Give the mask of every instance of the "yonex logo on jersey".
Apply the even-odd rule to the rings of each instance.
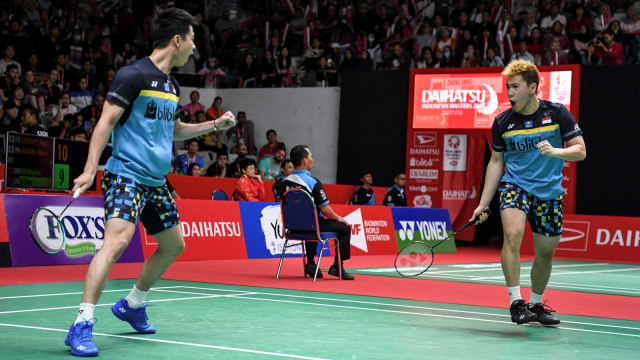
[[[513,128],[515,124],[509,124],[507,129],[509,130]]]

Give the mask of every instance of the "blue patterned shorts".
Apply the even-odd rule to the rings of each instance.
[[[501,183],[499,188],[500,208],[501,214],[504,209],[511,208],[521,209],[527,216],[531,230],[535,233],[551,237],[561,235],[562,231],[563,217],[563,197],[561,194],[558,198],[549,200],[541,200],[526,191],[511,183]]]
[[[102,182],[102,190],[105,201],[105,221],[114,218],[120,218],[136,224],[139,219],[149,235],[153,235],[178,225],[180,221],[176,205],[166,185],[155,187],[141,184],[129,178],[113,174],[108,171],[104,171]]]

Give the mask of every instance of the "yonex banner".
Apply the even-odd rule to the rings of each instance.
[[[396,234],[398,248],[402,249],[412,241],[418,240],[427,242],[429,245],[433,246],[453,232],[452,229],[448,210],[444,209],[401,208],[397,207],[391,208]],[[456,252],[455,242],[453,240],[445,242],[433,250],[437,253],[445,253]]]
[[[245,240],[248,258],[267,258],[271,257],[280,258],[285,240],[283,231],[280,207],[279,203],[257,202],[246,202],[242,201],[237,204],[239,204],[242,221],[245,232]],[[302,255],[302,250],[300,246],[294,246],[286,250],[286,257],[298,257]],[[328,249],[324,251],[323,256],[331,255]]]
[[[620,261],[640,263],[640,219],[633,217],[623,217],[563,214],[563,231],[560,242],[555,251],[556,256],[562,256],[582,259]],[[527,225],[522,245],[522,253],[534,254],[533,245],[533,234]]]
[[[226,201],[196,200],[188,200],[178,199],[176,202],[181,222],[180,226],[185,240],[186,247],[184,252],[177,258],[180,260],[242,259],[247,257],[244,242],[244,235],[238,202]],[[156,241],[143,230],[141,236],[145,260],[149,257],[157,247]]]
[[[32,214],[38,207],[46,207],[56,214],[60,213],[70,200],[71,196],[39,195],[19,195],[5,194],[3,197],[12,262],[14,266],[48,265],[59,264],[85,264],[90,262],[94,254],[102,247],[104,236],[104,201],[102,197],[90,196],[82,196],[74,201],[73,205],[68,208],[61,219],[66,235],[66,245],[60,252],[53,254],[46,253],[37,246],[30,234],[29,223]],[[140,232],[136,230],[130,245],[120,258],[118,262],[137,262],[143,260],[140,242]]]

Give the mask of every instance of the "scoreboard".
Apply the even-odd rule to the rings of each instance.
[[[27,188],[47,190],[71,190],[73,186],[73,180],[83,172],[88,153],[89,143],[85,142],[9,132],[6,137],[5,186],[9,188]],[[95,190],[96,186],[94,179],[94,183],[89,190]]]

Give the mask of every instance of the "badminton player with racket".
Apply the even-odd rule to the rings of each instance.
[[[158,244],[158,248],[145,262],[138,278],[130,293],[111,308],[113,314],[122,321],[126,321],[139,333],[155,333],[156,329],[147,321],[145,298],[149,290],[184,249],[184,240],[180,229],[177,208],[165,183],[165,174],[169,171],[173,141],[191,138],[213,131],[228,129],[236,124],[235,117],[229,112],[212,121],[196,124],[184,124],[175,117],[180,93],[178,83],[170,74],[171,68],[183,66],[195,48],[193,41],[196,19],[184,10],[176,8],[156,9],[151,26],[153,49],[151,55],[119,70],[108,91],[103,111],[93,134],[84,171],[74,182],[74,191],[84,192],[93,181],[101,154],[111,135],[113,146],[113,152],[105,167],[102,183],[102,189],[105,201],[105,232],[103,245],[93,258],[87,272],[81,302],[76,320],[69,330],[65,343],[76,356],[97,356],[98,349],[93,341],[92,332],[96,319],[94,309],[104,288],[111,268],[129,244],[139,219]]]
[[[561,321],[552,314],[553,310],[543,302],[543,295],[551,274],[553,255],[562,233],[562,198],[564,191],[561,185],[564,161],[582,161],[586,156],[586,148],[581,129],[569,111],[561,104],[540,99],[536,96],[540,80],[536,65],[524,60],[517,60],[509,63],[502,73],[506,78],[506,91],[512,107],[497,116],[492,127],[492,146],[493,152],[486,170],[485,183],[478,207],[473,211],[473,217],[479,217],[478,223],[485,221],[487,217],[485,213],[495,192],[499,192],[501,218],[503,226],[504,240],[501,255],[501,261],[510,299],[510,311],[512,321],[519,324],[536,321],[544,325],[556,325]],[[520,248],[527,220],[533,233],[535,258],[531,271],[531,296],[529,304],[522,297],[520,291]]]

